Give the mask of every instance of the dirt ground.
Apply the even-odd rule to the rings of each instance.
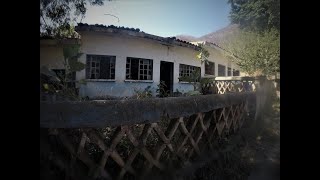
[[[266,126],[263,130],[261,134],[258,134],[259,140],[253,143],[256,149],[256,158],[254,167],[248,179],[249,180],[275,180],[280,179],[280,106],[278,103],[274,105],[274,112],[270,117],[266,117],[267,119]]]
[[[271,111],[264,113],[263,120],[262,120],[254,125],[254,121],[252,116],[248,121],[234,138],[235,139],[232,143],[232,138],[230,138],[230,144],[234,144],[232,149],[228,151],[222,150],[218,160],[211,161],[207,163],[202,167],[198,169],[187,178],[182,179],[221,180],[275,180],[280,179],[280,105],[279,100],[274,103]]]

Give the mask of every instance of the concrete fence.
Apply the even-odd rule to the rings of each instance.
[[[180,169],[193,162],[204,153],[213,151],[215,142],[224,137],[237,133],[250,113],[255,115],[264,105],[266,90],[261,90],[266,83],[260,79],[216,79],[216,84],[220,84],[219,94],[205,95],[185,97],[155,98],[146,99],[86,101],[81,102],[69,101],[40,101],[40,167],[56,167],[52,176],[74,179],[127,179],[146,178],[150,173],[154,174],[166,172],[169,168]]]

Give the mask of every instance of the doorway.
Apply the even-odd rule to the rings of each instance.
[[[164,87],[167,92],[168,90],[170,95],[171,94],[173,93],[173,70],[174,64],[173,62],[161,61],[160,64],[160,82],[163,81],[165,83],[166,87]]]

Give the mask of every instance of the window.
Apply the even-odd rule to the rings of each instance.
[[[232,76],[231,73],[231,69],[232,68],[228,67],[228,76]]]
[[[115,61],[116,57],[115,56],[97,55],[87,55],[86,70],[86,79],[115,79]]]
[[[137,58],[127,57],[126,68],[126,79],[139,80],[152,80],[153,68],[153,62],[151,59],[147,59]]]
[[[193,72],[197,70],[198,70],[201,75],[201,68],[199,67],[189,65],[181,64],[179,66],[179,77],[184,77],[188,76],[187,77],[191,75],[192,73]]]
[[[216,63],[212,62],[207,61],[206,63],[205,61],[205,74],[211,75],[215,75],[215,64]]]
[[[218,76],[225,76],[225,75],[226,71],[225,73],[226,69],[226,66],[218,64]]]
[[[240,71],[238,70],[233,69],[233,76],[240,76]]]

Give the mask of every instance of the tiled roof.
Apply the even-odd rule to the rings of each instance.
[[[95,25],[91,25],[80,23],[75,27],[76,32],[86,31],[103,32],[115,34],[124,35],[128,35],[147,39],[151,39],[157,41],[162,44],[173,45],[177,45],[179,46],[192,48],[196,50],[200,50],[200,47],[189,42],[178,39],[175,37],[162,37],[146,33],[142,31],[138,28],[133,28],[123,27],[119,27],[112,25],[108,26],[96,24]]]

